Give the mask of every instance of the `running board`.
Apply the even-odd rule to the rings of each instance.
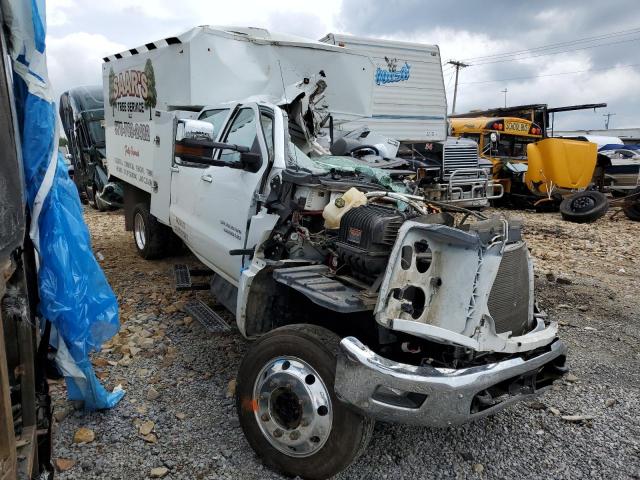
[[[207,282],[203,282],[193,283],[191,276],[209,276],[213,274],[212,270],[204,269],[190,269],[187,265],[181,264],[175,264],[174,269],[175,287],[177,291],[202,290],[208,290],[211,285]]]
[[[227,322],[217,313],[210,308],[210,307],[200,300],[193,300],[186,304],[184,308],[184,311],[204,326],[206,330],[212,333],[228,332],[232,329]]]

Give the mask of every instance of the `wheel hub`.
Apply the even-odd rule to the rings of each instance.
[[[144,249],[146,242],[146,233],[145,229],[144,220],[139,212],[135,214],[134,221],[134,236],[136,244],[140,251]]]
[[[572,203],[572,209],[578,212],[587,211],[593,209],[595,206],[595,202],[593,198],[589,196],[581,196],[581,197],[574,199]]]
[[[270,402],[270,407],[274,420],[279,424],[290,430],[296,429],[300,424],[302,417],[302,411],[301,402],[298,396],[292,391],[287,388],[280,387],[272,392]]]
[[[309,364],[295,357],[279,357],[267,363],[259,373],[254,386],[255,412],[256,420],[263,434],[272,446],[287,455],[295,457],[307,457],[321,449],[330,435],[333,418],[333,411],[329,392],[321,377]]]

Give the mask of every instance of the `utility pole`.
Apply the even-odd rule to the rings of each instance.
[[[504,108],[508,107],[507,106],[507,93],[508,91],[506,87],[505,88],[505,89],[500,91],[503,93],[504,93]]]
[[[617,115],[614,113],[607,113],[602,115],[605,117],[607,117],[605,121],[605,129],[607,130],[609,129],[610,117]]]
[[[453,65],[455,68],[455,79],[454,92],[452,110],[451,114],[455,113],[457,94],[459,69],[462,68],[468,67],[469,65],[459,61],[452,60],[446,63]]]

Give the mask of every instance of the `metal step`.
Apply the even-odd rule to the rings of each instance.
[[[207,276],[212,275],[213,271],[206,269],[190,269],[187,265],[181,264],[175,264],[174,269],[175,285],[177,291],[200,290],[207,290],[211,287],[208,282],[203,282],[193,283],[191,276]]]
[[[337,280],[335,275],[330,274],[329,267],[323,265],[309,265],[305,266],[277,269],[273,271],[273,278],[278,282],[288,286],[303,294],[316,304],[343,313],[348,313],[373,310],[373,303],[363,301],[362,290]]]
[[[231,330],[231,328],[227,322],[217,313],[210,308],[210,307],[200,300],[193,300],[185,305],[184,310],[193,318],[202,324],[206,330],[213,333],[220,332],[227,332]]]

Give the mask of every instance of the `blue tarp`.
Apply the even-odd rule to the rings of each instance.
[[[113,407],[125,394],[120,388],[109,394],[96,377],[88,355],[100,349],[101,345],[119,331],[119,317],[117,300],[92,252],[88,230],[83,220],[82,209],[74,182],[69,178],[66,165],[58,151],[58,133],[55,107],[47,74],[45,43],[46,26],[44,0],[1,0],[3,17],[11,38],[11,55],[14,74],[14,93],[17,117],[21,140],[22,156],[28,203],[31,215],[30,235],[38,253],[39,311],[42,316],[52,322],[57,334],[57,362],[66,378],[70,400],[84,400],[85,408],[92,410]]]

